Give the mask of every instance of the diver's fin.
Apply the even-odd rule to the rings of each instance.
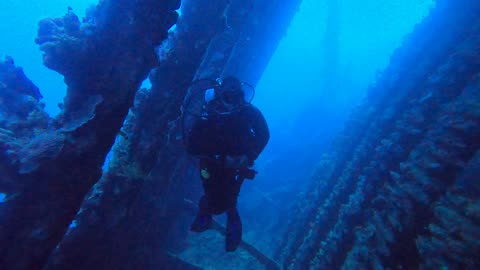
[[[280,270],[281,268],[279,264],[259,250],[252,245],[242,240],[239,245],[239,248],[241,248],[248,252],[252,256],[265,266],[265,269],[272,270]],[[226,228],[219,223],[213,218],[211,228],[217,231],[224,236],[226,235]],[[195,212],[197,211],[195,205],[192,201],[184,199],[184,203],[185,209]]]

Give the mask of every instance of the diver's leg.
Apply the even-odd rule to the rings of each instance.
[[[228,202],[229,206],[228,210],[226,211],[227,217],[226,245],[226,251],[228,252],[235,251],[240,243],[242,239],[242,225],[240,217],[237,208],[237,201],[243,179],[242,179],[235,173],[232,172],[230,185],[229,192],[229,198]]]
[[[231,252],[236,250],[242,239],[242,225],[241,220],[236,207],[230,209],[226,211],[227,217],[227,224],[225,248],[227,252]]]
[[[202,196],[199,202],[199,209],[197,214],[192,224],[191,225],[190,230],[196,232],[202,232],[210,228],[211,228],[212,222],[212,217],[210,213],[208,204],[207,200],[205,196]]]
[[[211,179],[211,173],[208,167],[208,160],[204,159],[200,159],[200,176],[204,190],[204,194],[201,198],[198,205],[198,211],[196,217],[191,225],[190,230],[196,232],[202,232],[210,228],[212,223],[212,213],[211,204],[208,199],[211,195],[212,188]]]

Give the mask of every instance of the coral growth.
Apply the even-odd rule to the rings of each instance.
[[[480,5],[466,0],[453,2],[439,1],[429,16],[418,26],[392,58],[389,66],[371,90],[363,105],[356,109],[336,145],[314,177],[308,190],[298,202],[287,232],[277,254],[286,269],[316,268],[321,269],[344,269],[423,268],[428,269],[445,267],[453,269],[478,266],[474,253],[478,227],[471,216],[463,214],[467,201],[454,185],[459,174],[472,174],[466,164],[475,163],[472,159],[480,149],[479,86],[480,66],[478,51],[469,49],[480,42],[478,13]],[[431,30],[440,27],[445,30],[440,34],[431,34]],[[455,253],[447,256],[447,249]],[[467,251],[465,247],[474,248]]]
[[[1,66],[2,99],[11,96],[11,106],[3,107],[7,110],[2,118],[2,129],[0,147],[6,148],[6,152],[2,151],[1,163],[2,169],[1,192],[6,192],[6,198],[0,206],[0,222],[2,226],[0,232],[0,269],[38,269],[43,268],[51,252],[61,239],[79,208],[84,197],[101,175],[101,167],[132,104],[137,89],[156,63],[155,47],[167,36],[167,32],[178,15],[171,7],[178,7],[178,1],[102,1],[97,7],[93,18],[88,18],[82,25],[76,15],[70,11],[62,18],[41,21],[37,42],[45,52],[44,59],[48,66],[64,75],[68,88],[63,111],[57,119],[49,120],[37,100],[41,97],[38,90],[8,59]],[[146,9],[152,11],[150,17],[142,14]]]

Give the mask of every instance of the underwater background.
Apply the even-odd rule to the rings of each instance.
[[[199,0],[7,1],[0,2],[0,185],[0,269],[475,269],[479,267],[480,237],[480,83],[480,2],[472,0],[447,1],[351,0]],[[187,155],[182,142],[181,109],[194,80],[232,75],[256,87],[253,103],[263,112],[270,128],[271,140],[255,164],[258,177],[243,184],[238,205],[244,228],[243,243],[235,253],[225,253],[222,227],[199,234],[188,231],[202,190],[195,159]],[[225,225],[224,216],[215,219]]]

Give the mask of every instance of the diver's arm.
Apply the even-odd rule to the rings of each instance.
[[[196,120],[191,129],[188,130],[186,144],[186,149],[189,154],[194,155],[204,155],[206,151],[205,146],[206,137],[208,136],[208,120],[202,117]]]
[[[267,123],[263,115],[259,109],[251,105],[251,110],[252,128],[255,136],[254,141],[249,153],[248,154],[249,158],[252,162],[258,158],[259,154],[263,151],[269,140],[270,135]]]

